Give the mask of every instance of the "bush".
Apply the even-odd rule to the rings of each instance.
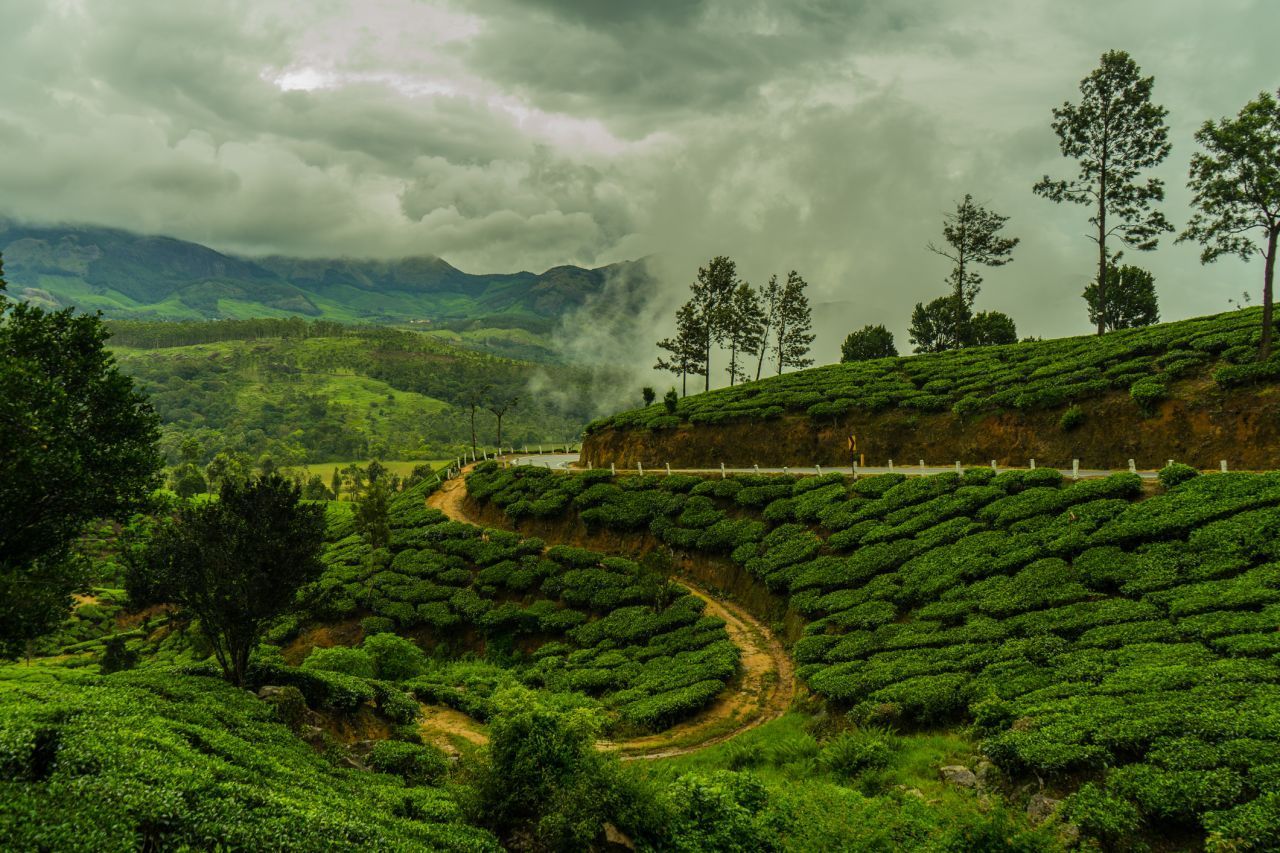
[[[1131,397],[1143,411],[1148,413],[1152,411],[1155,404],[1168,395],[1168,388],[1162,380],[1152,377],[1146,377],[1137,381],[1131,385],[1130,390]]]
[[[878,769],[888,766],[895,750],[894,737],[886,731],[873,728],[842,732],[822,746],[818,759],[822,767],[836,775],[845,778],[851,778],[867,770]]]
[[[444,779],[448,772],[448,760],[440,750],[429,746],[389,740],[376,743],[368,756],[368,763],[375,770],[400,776],[410,785],[434,785]]]
[[[339,646],[328,648],[313,648],[301,665],[303,671],[317,671],[334,672],[366,679],[375,678],[376,672],[373,657],[362,649]]]
[[[1086,418],[1085,414],[1081,407],[1077,405],[1072,405],[1064,411],[1059,420],[1059,426],[1062,431],[1069,432],[1082,425]]]
[[[1199,475],[1199,471],[1191,466],[1176,462],[1161,469],[1157,475],[1159,481],[1165,489],[1170,489]]]
[[[377,678],[392,681],[399,681],[415,677],[423,672],[426,666],[426,657],[422,650],[410,640],[391,633],[380,633],[364,638],[361,648],[372,660],[374,672]]]

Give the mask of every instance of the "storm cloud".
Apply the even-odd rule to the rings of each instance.
[[[566,262],[589,266],[650,255],[666,286],[653,302],[666,308],[709,256],[729,254],[753,283],[796,268],[810,281],[818,311],[818,357],[833,359],[844,332],[867,323],[885,323],[904,347],[910,305],[942,294],[946,263],[923,248],[940,233],[942,213],[967,192],[1011,218],[1008,231],[1022,240],[1011,265],[989,273],[978,306],[1014,315],[1021,334],[1058,335],[1088,331],[1081,295],[1092,269],[1084,209],[1052,205],[1029,192],[1039,176],[1071,174],[1049,127],[1050,109],[1068,99],[1105,49],[1126,48],[1156,81],[1155,98],[1169,108],[1174,152],[1158,173],[1169,187],[1164,210],[1177,225],[1188,217],[1185,175],[1195,127],[1280,84],[1274,59],[1280,16],[1268,0],[906,2],[709,0],[624,3],[613,0],[208,0],[199,4],[154,0],[5,0],[0,44],[0,214],[34,222],[82,222],[167,234],[239,253],[385,257],[434,253],[471,272],[538,270]],[[1167,319],[1225,309],[1260,277],[1259,265],[1227,260],[1201,268],[1195,248],[1164,240],[1158,252],[1128,256],[1154,272]]]

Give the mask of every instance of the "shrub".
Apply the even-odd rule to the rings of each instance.
[[[373,659],[369,653],[361,649],[339,646],[328,648],[313,648],[301,665],[301,669],[308,671],[318,670],[343,674],[367,679],[375,677],[375,668]]]
[[[1130,386],[1130,396],[1144,412],[1151,412],[1155,404],[1166,397],[1168,393],[1168,388],[1162,380],[1152,377],[1146,377],[1137,381]]]
[[[368,756],[369,765],[375,770],[400,776],[410,785],[433,785],[444,779],[448,772],[448,760],[440,750],[433,747],[385,739],[375,744]]]
[[[1064,411],[1059,420],[1059,426],[1062,431],[1069,432],[1082,425],[1086,418],[1084,411],[1079,405],[1072,405]]]
[[[420,675],[426,667],[426,657],[422,650],[410,640],[391,633],[379,633],[365,638],[361,647],[372,659],[373,667],[377,678],[392,681],[399,681]]]
[[[895,749],[893,736],[885,730],[871,728],[843,732],[823,745],[818,757],[819,763],[827,770],[840,777],[850,778],[864,771],[887,767]]]
[[[1199,475],[1199,471],[1191,466],[1176,462],[1161,469],[1157,475],[1160,483],[1166,489],[1170,489],[1190,479]]]

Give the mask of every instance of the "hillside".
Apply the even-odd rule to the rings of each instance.
[[[544,272],[477,275],[462,272],[436,256],[386,261],[347,259],[302,259],[277,256],[253,259],[233,257],[192,242],[96,227],[30,227],[0,220],[0,247],[11,294],[49,307],[73,305],[85,311],[100,310],[109,318],[182,320],[298,316],[352,322],[411,322],[429,328],[517,327],[544,333],[551,330],[562,315],[601,291],[608,278],[618,276],[639,288],[647,281],[642,262],[617,264],[596,269],[562,266]]]
[[[1193,849],[1210,840],[1217,849],[1273,849],[1280,841],[1280,820],[1273,775],[1280,762],[1280,735],[1274,711],[1280,695],[1280,569],[1280,476],[1221,473],[1167,482],[1150,497],[1133,474],[1065,485],[1056,470],[995,474],[989,469],[909,479],[897,473],[866,478],[761,476],[736,477],[560,475],[538,468],[497,469],[492,464],[478,468],[467,483],[477,512],[506,527],[583,542],[613,539],[636,553],[670,547],[690,575],[734,593],[762,619],[788,625],[798,675],[829,710],[861,726],[892,726],[901,731],[972,731],[980,738],[979,753],[1000,771],[1005,793],[1016,801],[1034,791],[1056,803],[1059,816],[1108,849],[1135,849],[1148,840],[1161,849]]]
[[[173,464],[184,439],[196,438],[201,444],[201,466],[219,452],[243,455],[252,463],[265,453],[283,465],[369,458],[449,458],[470,442],[470,416],[467,404],[472,389],[489,387],[492,394],[524,397],[503,420],[503,443],[563,442],[574,438],[593,414],[591,389],[597,374],[567,366],[520,361],[477,352],[428,334],[367,326],[357,327],[295,319],[186,323],[111,322],[110,346],[121,368],[146,391],[163,422],[162,447]],[[579,392],[553,404],[523,392],[535,377]],[[496,421],[482,406],[476,414],[477,440],[486,447],[496,444]]]
[[[1236,468],[1266,469],[1280,464],[1280,354],[1263,364],[1253,362],[1260,333],[1260,308],[1093,336],[1033,342],[819,367],[683,398],[672,415],[660,404],[615,415],[589,424],[582,454],[596,464],[705,467],[719,465],[850,465],[848,439],[852,434],[870,466],[892,458],[902,464],[968,462],[1025,465],[1031,457],[1046,465],[1069,466],[1073,458],[1092,468],[1124,468],[1132,457],[1140,467],[1159,468],[1170,458],[1209,469],[1225,458]]]

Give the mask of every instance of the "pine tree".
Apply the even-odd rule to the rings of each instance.
[[[1008,218],[992,212],[973,202],[972,195],[966,194],[962,202],[958,203],[954,213],[944,214],[943,236],[947,246],[941,248],[929,242],[928,250],[953,261],[953,268],[947,279],[952,289],[951,299],[953,304],[952,341],[955,348],[961,347],[965,336],[966,314],[971,310],[983,278],[974,270],[975,266],[1001,266],[1010,262],[1012,249],[1019,243],[1018,238],[1005,238],[998,235]]]
[[[1265,360],[1271,355],[1273,328],[1273,284],[1278,240],[1280,240],[1280,102],[1268,92],[1245,105],[1236,118],[1205,122],[1194,138],[1206,151],[1193,154],[1188,185],[1194,193],[1193,203],[1198,209],[1178,241],[1194,239],[1204,245],[1200,262],[1207,264],[1224,255],[1236,254],[1247,261],[1255,252],[1264,258],[1263,291],[1263,328],[1258,358]],[[1250,232],[1260,232],[1260,244],[1245,235]]]
[[[706,371],[706,347],[703,341],[704,328],[698,324],[697,311],[691,299],[677,311],[676,336],[658,342],[658,347],[670,355],[666,356],[660,355],[653,369],[668,371],[680,376],[682,385],[682,396],[687,396],[687,379],[689,375],[704,375]]]
[[[811,332],[811,311],[805,289],[808,283],[793,269],[788,275],[779,300],[776,321],[775,353],[778,376],[787,367],[805,367],[813,364],[814,360],[806,356],[815,337]]]
[[[747,282],[740,282],[734,291],[725,315],[725,340],[729,346],[730,358],[726,371],[730,376],[730,385],[749,379],[746,359],[757,355],[761,349],[761,337],[763,326],[763,314],[755,291]]]
[[[1067,102],[1054,110],[1053,128],[1059,137],[1062,154],[1079,162],[1079,173],[1073,180],[1053,180],[1047,175],[1032,188],[1035,193],[1057,203],[1067,202],[1094,206],[1095,212],[1088,220],[1097,230],[1090,238],[1097,244],[1098,334],[1105,332],[1107,267],[1121,257],[1108,251],[1108,238],[1115,234],[1126,246],[1145,252],[1156,248],[1160,234],[1174,229],[1161,213],[1150,205],[1164,198],[1163,182],[1153,177],[1139,183],[1139,172],[1157,166],[1169,154],[1167,109],[1150,101],[1154,77],[1139,77],[1140,68],[1125,51],[1111,51],[1102,55],[1100,66],[1080,82],[1081,100],[1078,106]]]
[[[704,390],[710,391],[711,359],[712,347],[724,342],[728,308],[738,283],[735,263],[726,256],[715,256],[706,267],[699,268],[697,278],[691,287],[695,321],[698,328],[698,337],[703,345],[704,355],[702,362],[705,377]]]
[[[775,325],[782,293],[782,287],[778,284],[777,275],[773,275],[762,292],[760,298],[762,321],[757,369],[755,378],[759,381],[763,366],[769,348],[769,336]]]

